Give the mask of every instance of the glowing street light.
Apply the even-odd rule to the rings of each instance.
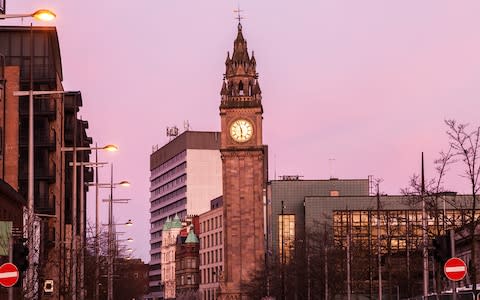
[[[51,21],[56,18],[56,14],[53,12],[47,9],[41,9],[29,14],[0,14],[0,19],[24,18],[31,17],[43,21]]]

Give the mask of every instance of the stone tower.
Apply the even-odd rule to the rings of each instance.
[[[220,147],[222,159],[223,181],[225,258],[224,263],[224,271],[220,278],[221,284],[221,294],[220,299],[247,299],[242,288],[242,282],[248,282],[253,274],[262,271],[265,253],[264,236],[263,194],[265,178],[264,164],[265,148],[262,143],[262,118],[263,109],[261,101],[261,92],[256,71],[256,63],[253,52],[250,58],[247,48],[247,43],[243,36],[241,23],[239,23],[232,56],[228,53],[226,61],[226,71],[221,91],[220,115],[221,119],[221,142]]]

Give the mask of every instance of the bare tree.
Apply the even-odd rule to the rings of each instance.
[[[469,182],[472,194],[472,203],[469,228],[471,237],[471,273],[471,279],[473,286],[473,291],[476,295],[477,273],[475,239],[475,231],[478,224],[478,220],[475,215],[476,211],[476,204],[477,194],[480,188],[479,180],[480,170],[479,154],[480,148],[480,127],[476,127],[473,131],[469,131],[468,124],[457,123],[455,120],[446,120],[445,122],[448,128],[446,133],[449,138],[449,144],[453,150],[453,154],[458,160],[462,162],[465,169],[463,175]]]

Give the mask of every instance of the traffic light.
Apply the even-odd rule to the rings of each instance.
[[[450,237],[446,235],[442,235],[444,236],[437,236],[437,237],[433,239],[432,243],[433,247],[433,255],[435,260],[441,264],[443,264],[452,256],[451,253],[451,248]]]
[[[26,239],[21,238],[23,239],[20,239],[16,240],[13,246],[13,264],[15,264],[21,273],[28,269],[29,263],[28,258],[29,250],[26,244]]]

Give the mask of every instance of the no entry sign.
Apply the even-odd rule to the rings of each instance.
[[[444,266],[444,272],[447,278],[453,281],[458,281],[463,279],[467,273],[467,268],[465,262],[461,259],[455,257],[448,259]]]
[[[17,283],[19,277],[19,273],[17,268],[14,264],[10,263],[6,263],[0,266],[0,285],[1,285],[5,287],[11,287]]]

